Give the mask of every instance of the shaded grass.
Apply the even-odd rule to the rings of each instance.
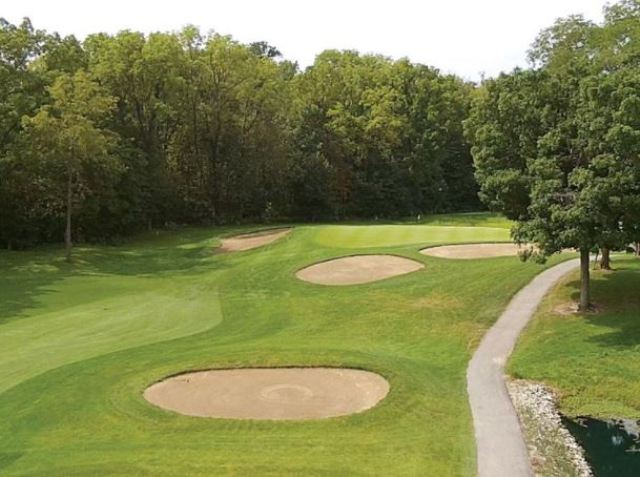
[[[574,274],[555,288],[545,300],[534,320],[524,334],[509,365],[509,371],[516,376],[545,383],[556,389],[561,398],[560,406],[563,412],[571,416],[588,415],[607,418],[614,417],[640,418],[640,309],[640,260],[630,256],[614,256],[614,272],[595,271],[592,286],[593,300],[601,311],[587,314],[566,314],[566,305],[579,297],[578,275]]]
[[[434,227],[399,232],[390,237],[385,229],[360,227],[350,240],[367,245],[367,252],[399,254],[426,263],[423,271],[375,283],[346,287],[320,287],[295,279],[295,270],[314,262],[354,252],[338,241],[348,233],[343,228],[302,226],[280,241],[257,250],[231,254],[212,254],[212,246],[235,229],[191,229],[139,238],[123,247],[90,247],[77,250],[73,267],[62,263],[62,251],[53,249],[26,253],[1,253],[3,305],[0,321],[0,353],[4,353],[0,371],[0,474],[5,475],[408,475],[471,476],[475,468],[473,433],[466,395],[465,368],[473,349],[513,294],[542,269],[535,264],[523,264],[515,257],[460,262],[429,258],[399,238],[405,233],[409,240],[471,242],[484,232],[471,228],[443,231]],[[379,406],[362,414],[319,421],[281,422],[200,419],[177,415],[149,405],[141,396],[146,386],[164,376],[188,370],[248,366],[305,366],[345,366],[367,369],[383,374],[391,383],[391,392]]]

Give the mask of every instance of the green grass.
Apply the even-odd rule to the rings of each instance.
[[[410,475],[467,476],[475,473],[475,449],[464,375],[470,355],[484,332],[493,323],[512,295],[542,269],[513,257],[484,260],[454,261],[425,257],[417,252],[425,244],[475,242],[481,237],[506,240],[506,229],[411,227],[300,226],[279,242],[253,251],[230,254],[211,253],[219,237],[242,229],[193,229],[140,237],[123,247],[87,247],[75,250],[75,264],[66,265],[58,248],[0,254],[0,475]],[[289,366],[348,366],[376,371],[390,380],[391,392],[379,406],[363,414],[310,422],[275,422],[198,419],[167,412],[148,404],[141,396],[146,386],[165,376],[186,370],[248,366]],[[425,270],[371,284],[346,287],[315,286],[295,279],[295,270],[314,262],[355,252],[354,244],[370,253],[391,252],[424,262]]]
[[[471,213],[446,214],[438,215],[430,215],[423,218],[420,222],[427,225],[461,226],[485,227],[509,229],[513,226],[513,222],[500,215],[486,212],[475,212]]]
[[[500,228],[480,227],[435,226],[423,225],[377,225],[373,226],[326,226],[316,235],[316,243],[326,247],[360,249],[406,245],[416,245],[429,246],[450,243],[481,242],[502,242],[509,241],[509,230]]]
[[[574,274],[554,289],[542,305],[535,319],[523,335],[509,366],[510,373],[523,378],[545,382],[559,392],[562,411],[571,416],[588,415],[607,418],[616,417],[640,418],[640,272],[640,259],[629,256],[614,256],[614,272],[595,272],[592,286],[593,300],[600,310],[596,313],[580,314],[559,313],[565,305],[578,298],[578,275]]]

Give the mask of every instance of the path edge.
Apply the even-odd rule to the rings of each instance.
[[[517,292],[493,326],[485,333],[467,368],[467,389],[473,420],[476,443],[477,473],[478,477],[533,477],[533,473],[527,448],[519,419],[508,392],[504,371],[505,365],[514,348],[521,333],[534,315],[540,304],[551,288],[571,272],[579,267],[579,259],[571,259],[543,271]]]

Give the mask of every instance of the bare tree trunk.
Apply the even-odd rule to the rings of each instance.
[[[604,270],[611,270],[610,254],[610,250],[606,247],[602,247],[601,252],[602,250],[602,257],[600,261],[600,268]]]
[[[635,247],[636,251],[636,255],[639,256],[640,256],[640,242],[636,242]]]
[[[589,257],[589,249],[584,247],[580,249],[580,259],[581,279],[580,298],[579,311],[587,311],[590,306],[590,280]]]
[[[72,214],[71,212],[72,208],[72,176],[71,172],[68,172],[67,177],[67,189],[66,212],[66,223],[65,238],[66,258],[67,262],[71,262],[72,235],[72,230],[71,226]]]

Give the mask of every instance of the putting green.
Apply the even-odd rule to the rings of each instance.
[[[510,241],[509,229],[486,227],[459,227],[416,225],[380,225],[378,226],[330,226],[322,228],[318,233],[316,239],[317,243],[323,246],[335,248],[358,249],[381,247],[393,247],[411,245],[423,245],[472,242],[489,242]]]

